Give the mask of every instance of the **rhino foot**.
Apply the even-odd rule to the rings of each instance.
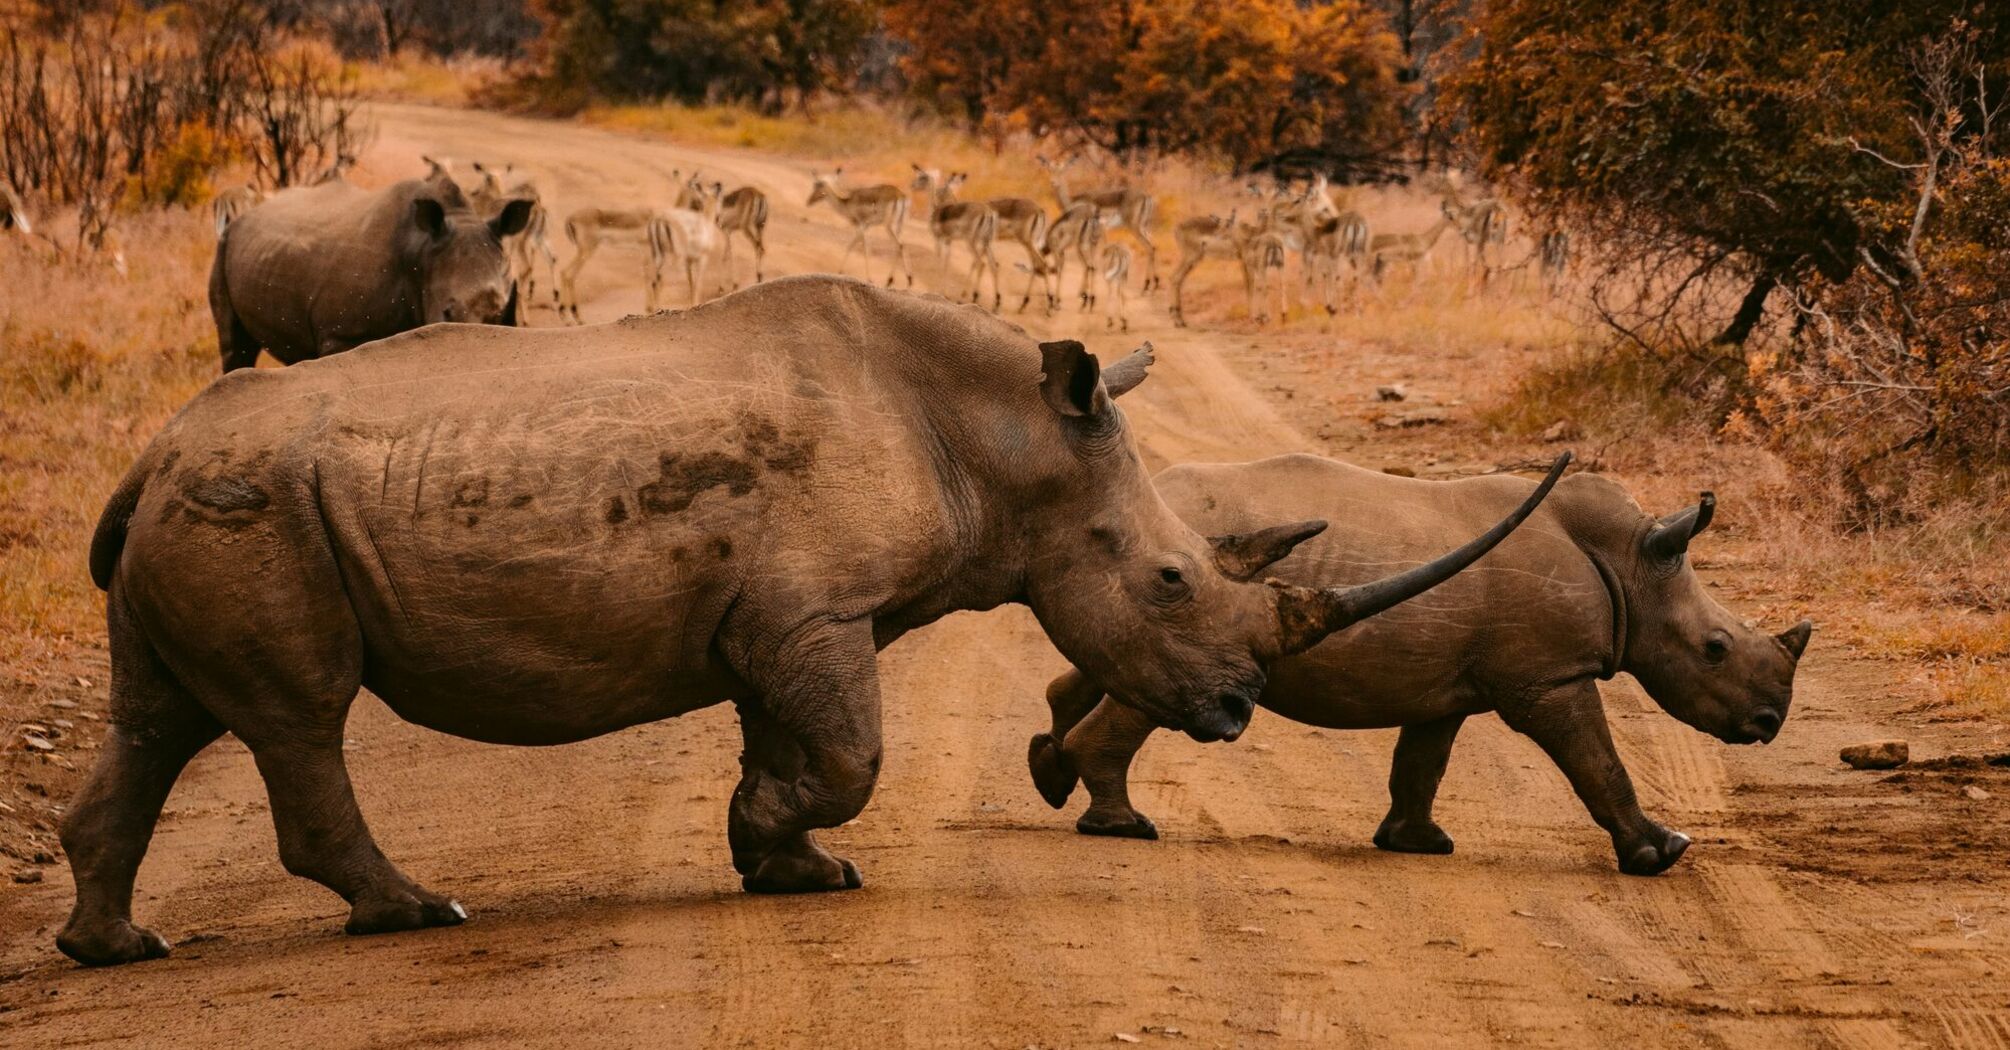
[[[1057,740],[1048,732],[1033,735],[1029,744],[1028,763],[1034,784],[1044,800],[1053,808],[1059,809],[1064,806],[1078,782],[1078,775]]]
[[[1092,808],[1083,814],[1076,824],[1078,833],[1088,835],[1130,838],[1144,840],[1157,840],[1158,833],[1154,823],[1145,815],[1127,809],[1118,813],[1100,813]]]
[[[852,862],[834,856],[818,848],[813,853],[778,851],[770,854],[759,863],[753,872],[743,878],[743,889],[750,893],[781,894],[835,891],[862,888],[862,875]]]
[[[352,936],[397,932],[440,926],[459,925],[467,919],[467,910],[457,901],[414,887],[408,891],[394,896],[366,897],[355,901],[344,931]]]
[[[1436,823],[1427,819],[1422,821],[1406,821],[1391,815],[1384,820],[1373,837],[1374,846],[1387,851],[1418,854],[1447,855],[1454,852],[1454,840]]]
[[[1665,871],[1679,860],[1691,843],[1690,839],[1684,834],[1655,826],[1650,840],[1616,844],[1620,870],[1626,874],[1638,876],[1655,876]]]
[[[81,928],[74,920],[57,936],[57,945],[64,954],[81,964],[89,966],[107,966],[167,957],[171,953],[167,942],[157,934],[124,920],[116,920],[94,928]]]

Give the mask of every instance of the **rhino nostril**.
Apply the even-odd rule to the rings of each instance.
[[[1218,698],[1218,705],[1226,719],[1228,730],[1225,734],[1225,739],[1232,740],[1245,728],[1253,715],[1253,700],[1238,694],[1227,694]]]
[[[1747,724],[1747,730],[1762,741],[1770,742],[1778,733],[1784,720],[1778,711],[1768,708],[1760,708],[1752,713]]]

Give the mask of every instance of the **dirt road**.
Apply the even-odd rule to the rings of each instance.
[[[1440,859],[1379,853],[1367,841],[1382,813],[1392,733],[1336,735],[1263,715],[1235,746],[1155,737],[1133,773],[1134,797],[1163,831],[1157,844],[1081,838],[1034,794],[1024,771],[1025,740],[1042,722],[1041,688],[1062,665],[1026,611],[951,616],[884,653],[888,759],[873,805],[824,840],[864,869],[864,891],[799,899],[742,895],[722,833],[738,743],[729,706],[574,746],[537,750],[478,746],[403,724],[367,697],[352,718],[350,762],[364,808],[386,851],[415,878],[470,905],[466,927],[374,938],[341,936],[342,902],[279,867],[261,785],[245,750],[227,740],[202,755],[179,784],[140,879],[139,916],[179,946],[172,960],[99,972],[74,969],[51,945],[71,894],[66,875],[0,894],[0,1045],[27,1047],[410,1046],[1085,1047],[1135,1039],[1200,1046],[2010,1047],[2010,878],[2002,774],[1975,773],[1996,799],[1967,801],[1955,775],[1914,774],[1898,784],[1835,768],[1836,747],[1901,725],[1919,748],[1953,749],[1960,728],[1904,721],[1876,673],[1815,645],[1786,732],[1770,748],[1728,748],[1676,724],[1624,679],[1606,691],[1615,732],[1650,811],[1697,842],[1664,878],[1626,879],[1560,775],[1531,743],[1479,718],[1461,736],[1438,811],[1459,852]],[[829,268],[850,235],[831,211],[806,212],[807,166],[747,154],[694,151],[582,128],[455,111],[385,106],[371,166],[394,174],[424,152],[514,163],[541,176],[555,209],[636,201],[675,167],[763,185],[773,197],[771,274]],[[1120,340],[1067,314],[1037,332],[1076,333],[1106,356],[1148,336],[1162,349],[1152,380],[1124,403],[1152,461],[1235,459],[1316,446],[1225,362],[1220,333],[1170,328],[1161,301],[1134,301],[1132,336]],[[640,251],[598,259],[581,284],[589,321],[640,309]],[[933,263],[910,232],[923,284],[954,287]]]

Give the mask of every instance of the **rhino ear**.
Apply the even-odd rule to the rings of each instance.
[[[1704,491],[1698,504],[1672,513],[1661,519],[1648,533],[1643,541],[1643,549],[1650,557],[1665,561],[1679,560],[1686,552],[1692,539],[1707,527],[1714,515],[1715,498],[1712,492]]]
[[[488,222],[489,228],[498,240],[516,235],[524,230],[530,219],[534,203],[527,198],[518,197],[507,200],[497,215]]]
[[[1039,344],[1043,359],[1042,394],[1051,408],[1062,416],[1086,417],[1100,414],[1108,406],[1108,394],[1102,382],[1098,360],[1078,341],[1066,340]]]
[[[1110,397],[1118,398],[1141,383],[1146,378],[1148,370],[1155,362],[1155,351],[1151,341],[1146,341],[1125,358],[1102,371],[1102,379]]]
[[[428,197],[420,197],[413,200],[413,222],[423,232],[432,237],[441,237],[446,233],[447,223],[444,206],[439,200]]]
[[[1775,636],[1776,640],[1785,648],[1796,662],[1802,657],[1811,635],[1813,624],[1808,620],[1804,619],[1793,627]]]
[[[1252,580],[1265,569],[1288,554],[1300,543],[1324,531],[1328,523],[1322,520],[1312,520],[1266,528],[1253,532],[1209,537],[1214,562],[1219,570],[1230,579],[1245,582]]]

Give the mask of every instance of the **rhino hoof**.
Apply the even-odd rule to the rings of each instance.
[[[1454,843],[1451,837],[1433,821],[1409,822],[1390,817],[1381,824],[1373,838],[1374,845],[1386,851],[1417,854],[1448,855],[1454,852]]]
[[[367,935],[406,931],[433,927],[458,925],[466,921],[469,913],[459,902],[420,891],[418,895],[389,899],[384,898],[359,900],[353,907],[344,932],[353,935]]]
[[[1051,734],[1041,733],[1033,736],[1029,744],[1028,763],[1034,784],[1044,800],[1053,808],[1059,809],[1064,806],[1078,782],[1078,777],[1059,744]]]
[[[764,894],[791,894],[860,889],[863,885],[862,876],[853,862],[818,852],[821,856],[778,852],[763,860],[753,873],[742,878],[745,892]]]
[[[66,928],[57,936],[57,946],[65,955],[86,966],[107,966],[167,957],[171,951],[163,937],[120,919],[96,931],[81,931],[72,926]]]
[[[1641,843],[1628,852],[1622,852],[1619,866],[1622,873],[1638,876],[1654,876],[1664,872],[1679,860],[1691,843],[1687,836],[1679,832],[1668,832],[1664,844]]]
[[[1119,837],[1146,840],[1158,840],[1158,833],[1154,823],[1147,817],[1134,811],[1115,817],[1100,815],[1091,810],[1078,819],[1077,828],[1079,834],[1110,837]]]

